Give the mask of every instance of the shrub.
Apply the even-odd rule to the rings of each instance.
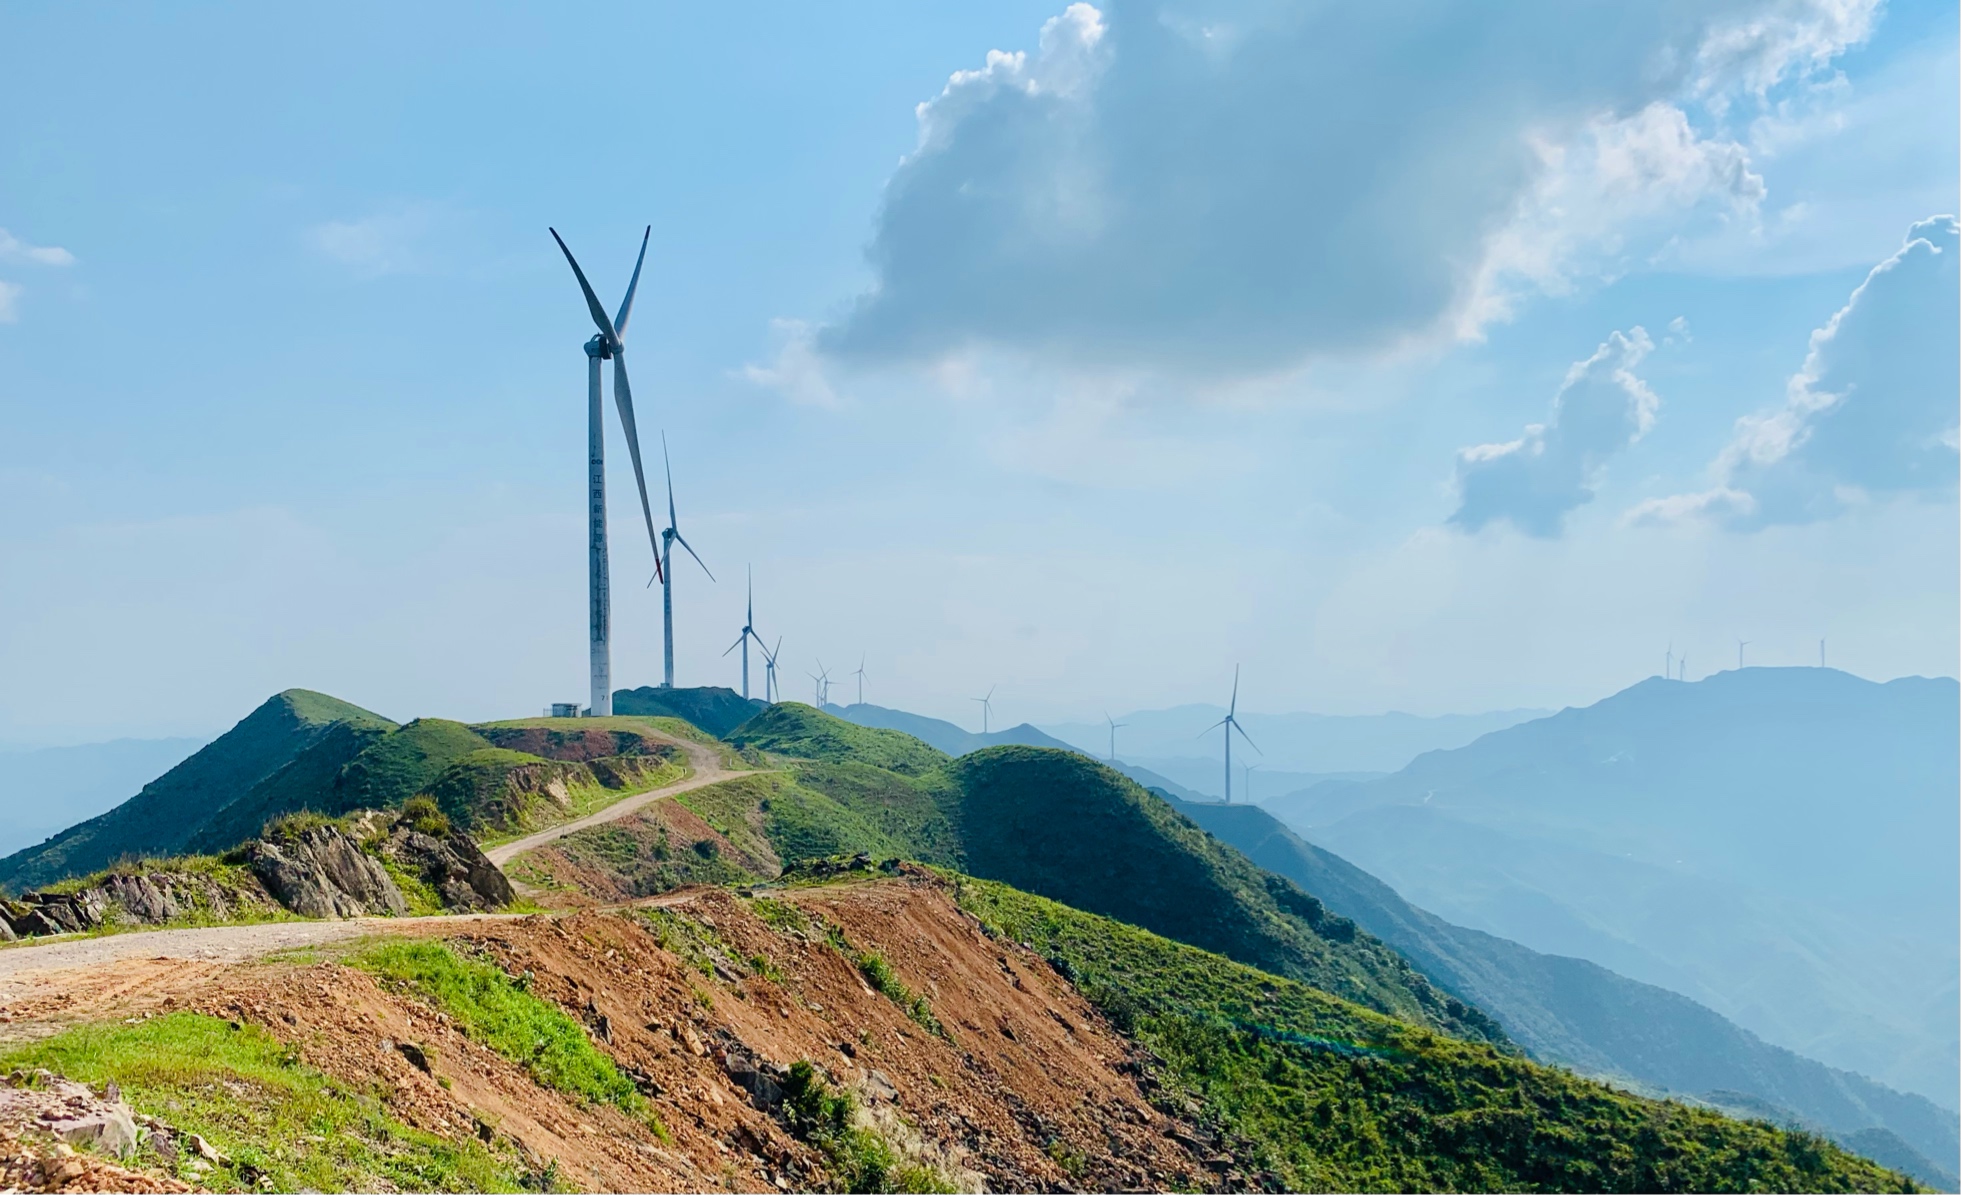
[[[439,838],[448,836],[452,831],[451,821],[431,796],[425,794],[412,797],[402,806],[399,822],[418,832]]]

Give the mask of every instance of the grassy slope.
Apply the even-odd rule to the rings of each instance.
[[[649,687],[617,691],[613,696],[614,715],[651,715],[678,718],[717,736],[725,736],[766,707],[757,699],[746,699],[725,687],[710,687],[665,689]]]
[[[1502,1040],[1502,1031],[1483,1014],[1436,989],[1397,953],[1330,912],[1288,880],[1269,875],[1192,824],[1128,778],[1076,753],[1008,745],[975,752],[949,764],[945,772],[959,791],[957,819],[969,872],[1143,927],[1280,975],[1290,976],[1369,1007],[1466,1036]]]
[[[956,879],[960,903],[998,935],[1029,944],[1055,962],[1108,1016],[1153,1052],[1169,1098],[1194,1097],[1218,1129],[1236,1140],[1240,1166],[1274,1171],[1290,1189],[1681,1191],[1768,1190],[1911,1190],[1904,1178],[1817,1138],[1674,1103],[1646,1100],[1470,1042],[1439,1035],[1157,935],[998,884]]]
[[[1936,1185],[1952,1185],[1934,1163],[1952,1164],[1957,1150],[1953,1117],[1920,1097],[1893,1091],[1864,1078],[1772,1046],[1686,997],[1621,976],[1584,960],[1541,954],[1507,940],[1456,926],[1405,902],[1393,889],[1333,854],[1307,843],[1258,806],[1173,803],[1175,807],[1267,869],[1294,880],[1398,949],[1443,986],[1497,1016],[1510,1035],[1539,1058],[1683,1093],[1741,1092],[1770,1103],[1772,1119],[1800,1118],[1848,1141],[1868,1126],[1883,1123],[1933,1161],[1903,1167]],[[1896,1165],[1903,1155],[1882,1150]]]
[[[851,761],[908,776],[920,776],[942,767],[949,757],[904,733],[857,726],[798,703],[780,703],[765,710],[727,736],[738,747],[750,747],[797,758],[824,761]]]
[[[286,813],[309,810],[333,816],[359,808],[389,808],[397,806],[431,782],[454,760],[489,743],[463,725],[440,719],[419,719],[380,734],[343,723],[287,766],[253,787],[247,795],[218,813],[190,841],[194,849],[220,851],[259,834],[267,822]]]
[[[123,857],[167,855],[184,851],[196,831],[218,810],[247,794],[253,788],[340,727],[342,737],[389,729],[394,724],[372,713],[324,695],[303,690],[289,690],[268,700],[225,734],[114,809],[62,832],[44,843],[0,860],[0,885],[17,892],[100,869]]]
[[[0,1056],[0,1067],[40,1067],[95,1086],[114,1081],[134,1108],[211,1142],[231,1163],[200,1175],[187,1168],[188,1155],[179,1155],[180,1175],[209,1190],[251,1190],[253,1172],[264,1175],[276,1190],[359,1190],[518,1191],[521,1169],[516,1158],[496,1155],[474,1140],[449,1141],[395,1120],[376,1093],[354,1091],[300,1062],[295,1053],[254,1026],[236,1029],[221,1019],[182,1012],[133,1023],[84,1025]],[[148,1150],[138,1161],[170,1168],[171,1164]]]

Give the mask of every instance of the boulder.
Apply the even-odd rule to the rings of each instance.
[[[399,866],[419,876],[436,891],[445,908],[452,911],[496,909],[510,904],[516,897],[507,878],[468,836],[453,832],[440,838],[400,825],[383,845],[383,852]]]
[[[302,917],[339,918],[383,913],[397,915],[406,913],[406,904],[398,887],[378,860],[362,852],[355,840],[334,826],[317,826],[274,840],[258,840],[246,846],[246,864],[279,902]]]
[[[57,1136],[71,1145],[124,1158],[132,1156],[138,1148],[137,1127],[128,1108],[119,1104],[114,1104],[75,1118],[54,1121],[48,1126]]]

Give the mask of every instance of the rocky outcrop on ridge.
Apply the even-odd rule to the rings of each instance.
[[[338,918],[377,914],[403,915],[408,910],[402,892],[379,860],[363,851],[357,841],[337,826],[319,825],[288,834],[280,834],[248,844],[244,849],[245,863],[280,903],[302,917]]]
[[[516,898],[508,879],[468,836],[455,832],[439,837],[399,824],[380,846],[381,853],[407,872],[418,876],[434,890],[447,911],[479,911],[503,908]]]

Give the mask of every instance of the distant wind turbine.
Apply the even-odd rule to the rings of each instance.
[[[816,684],[816,698],[817,706],[821,711],[828,703],[828,690],[831,680],[828,675],[828,671],[819,659],[818,664],[818,672],[809,674]]]
[[[782,638],[780,635],[774,648],[758,645],[765,658],[765,701],[773,704],[777,701],[780,691],[777,684],[776,673]]]
[[[991,686],[986,696],[971,699],[980,703],[983,708],[983,735],[988,734],[989,722],[991,711],[991,695],[999,685]]]
[[[1744,666],[1744,648],[1748,645],[1749,641],[1741,640],[1740,637],[1737,641],[1738,647],[1738,670],[1742,670]]]
[[[1674,670],[1673,664],[1674,656],[1672,649],[1672,640],[1669,644],[1665,659],[1665,663],[1664,678],[1672,678]]]
[[[671,464],[663,431],[662,436],[663,462],[666,469],[669,511],[669,526],[661,531],[661,573],[656,577],[663,583],[664,688],[674,689],[674,644],[672,591],[675,578],[671,565],[671,546],[677,542],[695,559],[713,583],[712,573],[692,547],[678,531]]]
[[[1242,764],[1244,795],[1245,800],[1249,803],[1253,801],[1251,783],[1251,773],[1262,765],[1257,764]]]
[[[588,359],[588,494],[590,715],[610,716],[612,708],[610,662],[610,590],[604,471],[604,429],[601,361],[609,359],[614,363],[614,398],[628,447],[659,578],[664,572],[646,488],[636,421],[624,358],[624,338],[651,230],[648,225],[624,299],[614,317],[609,318],[572,253],[554,229],[548,229],[573,270],[598,332],[583,345]]]
[[[1110,745],[1109,752],[1109,759],[1111,763],[1115,763],[1117,758],[1115,745],[1116,739],[1116,730],[1129,725],[1115,723],[1106,710],[1106,720],[1109,724]]]
[[[761,650],[765,646],[753,627],[753,571],[751,567],[748,591],[748,595],[744,625],[735,643],[723,653],[724,657],[738,647],[742,648],[742,683],[741,694],[746,700],[749,696],[749,660],[748,643],[752,638]]]
[[[865,657],[862,652],[860,666],[853,674],[857,680],[857,704],[863,705],[863,686],[866,673],[864,667]]]
[[[1686,682],[1686,652],[1680,658],[1678,664],[1678,672],[1681,680]]]
[[[1821,637],[1819,641],[1819,665],[1821,669],[1826,667],[1826,639]]]
[[[1225,767],[1224,771],[1225,791],[1225,803],[1231,803],[1231,744],[1233,732],[1237,732],[1256,752],[1260,751],[1236,720],[1236,700],[1240,666],[1236,665],[1231,699],[1228,715],[1200,734],[1209,733],[1210,729],[1225,728]]]

